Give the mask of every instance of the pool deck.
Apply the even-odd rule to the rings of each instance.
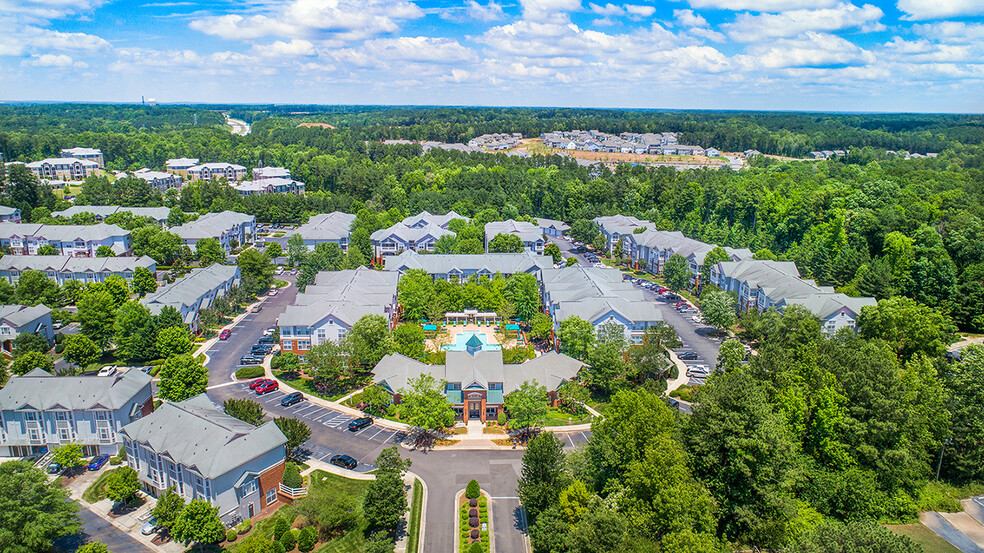
[[[483,334],[485,337],[485,343],[491,345],[501,345],[503,349],[517,346],[517,341],[513,339],[502,342],[496,337],[495,330],[499,327],[481,326],[474,324],[462,325],[443,326],[447,333],[448,339],[439,343],[432,339],[425,340],[425,347],[430,351],[438,351],[440,346],[452,344],[456,343],[459,335],[464,334]]]

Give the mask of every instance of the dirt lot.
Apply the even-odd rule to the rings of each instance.
[[[575,158],[597,161],[613,164],[628,163],[692,166],[699,167],[723,167],[727,162],[722,158],[711,158],[704,156],[682,156],[668,155],[595,152],[549,148],[543,145],[541,139],[524,139],[517,150],[524,150],[532,154],[550,155],[555,154],[565,154]]]

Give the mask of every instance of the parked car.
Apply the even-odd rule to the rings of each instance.
[[[219,336],[219,340],[223,341],[228,339],[231,335],[231,330],[229,329],[224,329],[220,332]]]
[[[291,275],[298,275],[299,271],[297,268],[295,268],[291,270]]]
[[[685,351],[678,354],[678,358],[682,360],[696,360],[700,358],[696,352],[690,351]]]
[[[257,365],[262,363],[263,359],[252,355],[247,355],[240,358],[239,363],[241,365]]]
[[[270,379],[262,378],[258,378],[249,383],[249,389],[254,390],[261,385],[271,381]]]
[[[277,295],[277,291],[276,289],[272,289],[268,292],[268,296],[271,297],[273,297]]]
[[[117,367],[114,365],[108,365],[99,370],[98,376],[111,376],[117,372]]]
[[[258,343],[263,344],[273,344],[274,342],[272,337],[268,335],[261,337],[258,342]]]
[[[262,384],[255,389],[256,395],[262,395],[266,393],[274,391],[279,389],[279,382],[272,380],[270,380],[263,384]]]
[[[686,375],[689,377],[691,376],[696,377],[706,377],[710,372],[709,368],[705,365],[693,365],[687,367]]]
[[[271,327],[266,329],[262,332],[263,336],[270,336],[275,332],[276,328],[277,327]]]
[[[60,474],[64,468],[60,464],[56,462],[51,462],[47,467],[47,474]]]
[[[88,471],[96,471],[103,467],[110,457],[109,454],[100,454],[93,458],[87,466]]]
[[[156,518],[153,517],[143,525],[141,529],[141,534],[146,536],[151,535],[157,533],[158,529]]]
[[[280,404],[284,407],[288,407],[295,404],[300,402],[304,399],[303,395],[299,392],[294,392],[287,395],[281,400]]]
[[[275,272],[278,276],[279,275],[283,274],[284,270],[285,269],[281,266],[278,266]]]
[[[253,307],[252,306],[251,311],[253,313],[258,313],[262,311],[262,307],[261,305],[257,305]]]
[[[349,431],[358,431],[369,426],[373,424],[373,419],[370,417],[363,417],[354,420],[349,423],[348,426]]]
[[[358,463],[355,459],[348,455],[336,455],[331,457],[330,463],[336,466],[350,470],[354,470],[358,465]]]
[[[58,330],[62,328],[63,327],[63,323],[61,322],[55,322],[51,325],[54,330]]]

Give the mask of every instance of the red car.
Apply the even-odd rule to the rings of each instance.
[[[252,381],[249,385],[250,390],[255,390],[260,386],[273,381],[269,379],[261,378]]]
[[[227,329],[223,329],[219,335],[219,339],[222,340],[227,340],[231,335],[231,330]]]
[[[268,392],[274,391],[279,388],[279,383],[276,381],[270,380],[265,383],[259,386],[255,390],[257,395],[262,395]]]

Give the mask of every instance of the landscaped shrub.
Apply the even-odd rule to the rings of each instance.
[[[307,526],[301,530],[298,539],[298,550],[304,553],[307,553],[313,550],[317,542],[317,534],[313,526]]]
[[[292,551],[295,547],[297,541],[293,530],[288,530],[282,534],[278,541],[284,546],[285,551]]]
[[[476,528],[480,525],[480,521],[478,517],[473,517],[469,518],[469,526],[472,528]]]
[[[486,550],[481,542],[473,542],[468,551],[468,553],[482,553]],[[477,537],[478,536],[472,536]]]
[[[235,530],[233,529],[229,529],[226,533],[226,541],[229,542],[234,542],[237,538],[237,534]]]
[[[283,545],[278,541],[274,541],[273,544],[274,553],[286,553],[286,551]]]
[[[273,538],[275,541],[279,541],[280,537],[290,529],[290,525],[286,519],[282,517],[278,517],[274,527]]]
[[[466,497],[470,499],[477,499],[480,495],[480,486],[476,480],[473,479],[469,481],[466,487]]]
[[[499,410],[498,414],[497,419],[498,424],[503,426],[506,425],[507,421],[508,421],[508,417],[504,411],[503,410]]]
[[[955,490],[946,485],[935,482],[929,482],[920,490],[917,498],[919,511],[961,512],[963,507],[958,499],[954,495]]]
[[[300,473],[300,470],[297,465],[291,462],[287,462],[286,465],[283,477],[283,484],[290,488],[301,488],[303,485],[303,479]]]
[[[248,379],[261,377],[265,374],[265,370],[262,366],[258,365],[253,365],[238,369],[236,372],[236,377],[239,379]]]
[[[679,369],[677,365],[675,364],[670,365],[669,374],[670,379],[677,379],[679,376]]]
[[[470,499],[469,502],[469,506],[473,508],[477,507],[478,505],[478,500],[476,499]]]
[[[236,527],[237,533],[241,535],[249,532],[252,528],[252,524],[251,519],[246,519]]]
[[[474,508],[471,508],[469,512],[469,517],[472,518],[477,517],[478,515],[478,509]]]

